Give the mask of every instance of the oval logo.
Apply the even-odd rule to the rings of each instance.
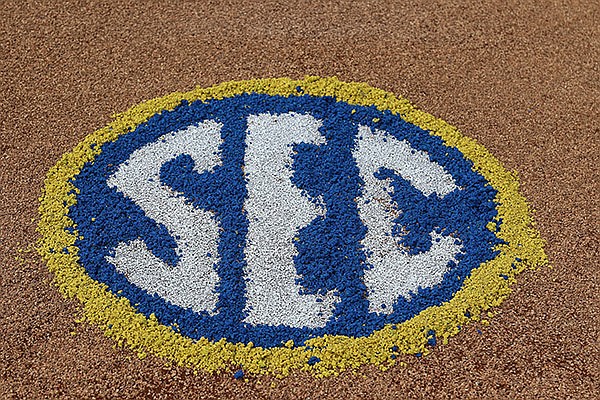
[[[121,343],[127,343],[142,355],[149,351],[184,365],[209,371],[238,368],[248,372],[286,374],[295,369],[308,369],[322,376],[371,362],[385,368],[393,363],[398,353],[426,353],[439,337],[444,340],[505,296],[516,272],[545,261],[540,235],[532,228],[525,201],[518,193],[516,181],[486,150],[441,121],[417,110],[404,100],[366,85],[342,83],[334,79],[309,78],[299,81],[280,79],[233,82],[146,102],[117,117],[113,123],[88,137],[49,172],[41,207],[41,250],[65,295],[76,296],[84,303],[87,318]]]

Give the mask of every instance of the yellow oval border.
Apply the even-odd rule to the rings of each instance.
[[[59,162],[48,172],[41,198],[38,251],[47,263],[61,292],[68,298],[76,298],[83,304],[85,320],[101,327],[106,335],[136,351],[141,358],[149,352],[180,365],[210,372],[227,371],[241,367],[246,372],[253,374],[271,373],[281,378],[295,370],[307,370],[318,376],[335,375],[347,368],[355,369],[364,364],[374,364],[385,370],[396,362],[391,347],[396,346],[398,352],[409,354],[428,353],[428,335],[431,330],[445,343],[471,320],[481,320],[481,312],[498,305],[510,292],[509,285],[515,281],[515,275],[525,269],[545,265],[548,259],[543,249],[544,242],[533,225],[528,205],[520,193],[517,175],[505,170],[499,161],[474,140],[463,136],[456,128],[416,108],[407,100],[363,83],[344,83],[335,78],[306,77],[303,81],[283,78],[226,82],[209,88],[198,88],[185,93],[178,92],[142,103],[115,117],[111,123],[88,136],[70,152],[63,155]],[[76,203],[77,190],[72,182],[87,162],[91,162],[100,152],[103,144],[116,139],[163,110],[172,110],[184,100],[191,101],[230,97],[243,93],[256,93],[287,96],[306,94],[317,96],[333,96],[339,101],[362,106],[376,106],[380,111],[389,110],[434,135],[441,137],[445,145],[457,148],[498,192],[496,198],[499,226],[491,222],[489,229],[506,242],[497,246],[498,256],[474,269],[461,288],[449,302],[428,308],[404,323],[386,326],[367,337],[325,336],[308,340],[304,346],[296,347],[291,341],[282,347],[265,349],[248,344],[203,340],[194,341],[159,323],[153,314],[148,318],[137,311],[126,298],[120,298],[109,291],[107,286],[90,278],[79,263],[78,248],[74,245],[79,233],[68,215],[69,207]],[[322,360],[313,366],[307,363],[312,355]]]

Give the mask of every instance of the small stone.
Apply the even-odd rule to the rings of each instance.
[[[239,370],[234,373],[234,378],[237,379],[243,379],[245,375],[242,369]]]

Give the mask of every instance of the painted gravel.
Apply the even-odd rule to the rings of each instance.
[[[506,297],[517,272],[547,262],[538,233],[532,228],[526,201],[518,194],[518,182],[486,150],[445,123],[413,108],[407,101],[366,85],[312,77],[303,80],[275,79],[233,82],[149,101],[117,117],[113,123],[89,136],[49,172],[41,207],[41,251],[64,294],[82,301],[89,321],[102,327],[107,335],[145,355],[148,351],[183,365],[212,372],[226,370],[250,373],[285,375],[298,368],[324,376],[372,362],[384,369],[395,363],[396,353],[423,354]]]

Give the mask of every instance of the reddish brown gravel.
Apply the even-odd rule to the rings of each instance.
[[[437,2],[300,2],[296,5],[258,1],[145,2],[135,1],[31,1],[3,0],[0,4],[0,302],[0,398],[122,398],[259,399],[531,398],[536,399],[594,398],[600,391],[600,269],[599,258],[600,54],[600,4],[595,1],[547,1]],[[501,305],[490,326],[471,326],[425,358],[406,357],[407,366],[383,372],[371,367],[321,380],[301,373],[282,380],[252,378],[248,382],[232,380],[231,375],[195,375],[186,369],[169,368],[158,358],[139,359],[130,351],[118,348],[95,327],[77,323],[78,304],[61,298],[40,258],[31,250],[35,241],[38,200],[46,171],[88,134],[107,123],[111,115],[150,98],[230,80],[283,76],[299,78],[310,74],[359,81],[408,97],[420,108],[451,123],[492,151],[508,168],[519,172],[523,192],[536,210],[536,217],[552,267],[521,275],[510,298]]]

